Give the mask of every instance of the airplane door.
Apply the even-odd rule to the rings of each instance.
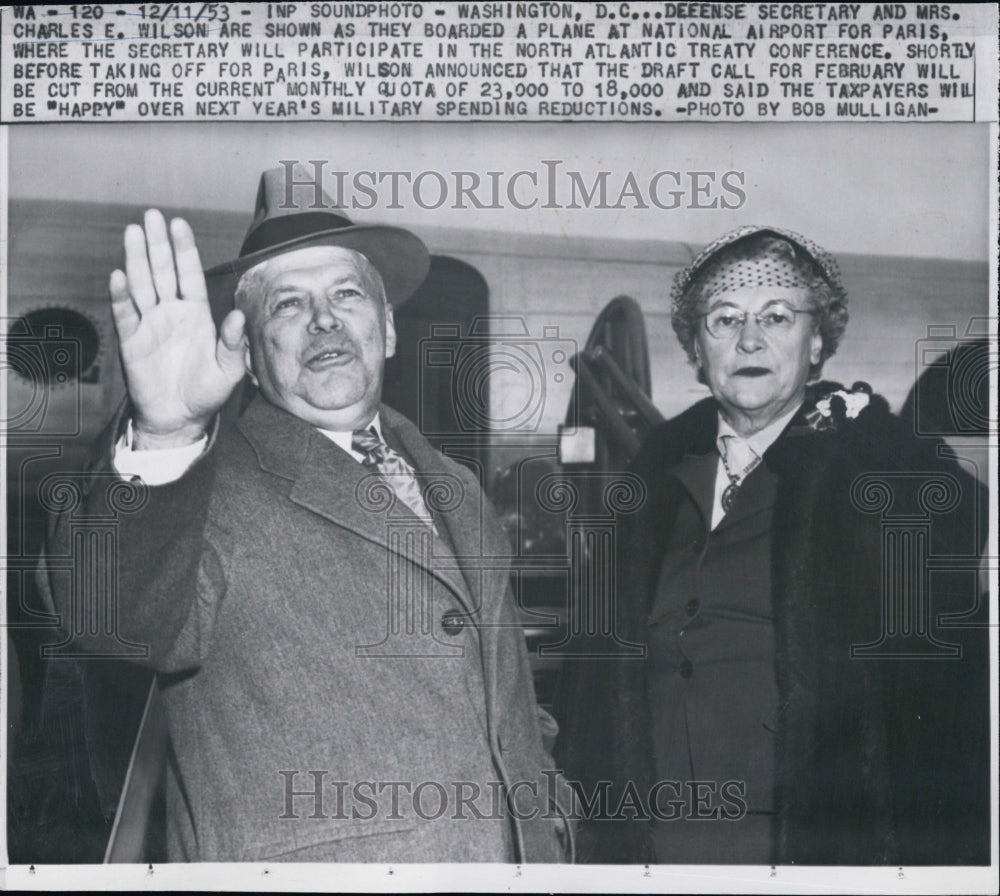
[[[435,352],[446,349],[470,331],[474,320],[487,317],[489,309],[489,289],[485,279],[473,265],[448,256],[432,255],[428,276],[418,290],[394,315],[397,338],[396,354],[386,362],[383,401],[415,422],[434,447],[447,453],[448,443],[462,436],[462,453],[455,460],[466,462],[478,473],[486,467],[488,429],[478,429],[475,421],[459,414],[462,395],[457,394],[457,372],[453,365],[435,362]],[[489,408],[489,381],[485,379],[477,385],[476,401]]]

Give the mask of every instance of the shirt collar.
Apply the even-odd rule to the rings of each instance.
[[[357,460],[362,460],[363,456],[359,453],[352,450],[353,431],[341,431],[329,430],[320,428],[319,432],[325,436],[346,452],[350,454]],[[375,416],[363,429],[374,428],[380,440],[384,441],[381,428],[380,416],[377,412]]]
[[[720,413],[718,417],[718,431],[717,444],[721,453],[721,440],[723,436],[733,436],[743,439],[758,457],[762,457],[765,452],[778,438],[801,407],[800,403],[759,431],[748,437],[742,437],[736,432]]]

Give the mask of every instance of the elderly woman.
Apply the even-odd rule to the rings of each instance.
[[[569,778],[580,783],[580,854],[584,861],[683,863],[943,864],[988,861],[988,663],[983,629],[938,629],[933,620],[949,612],[968,615],[976,606],[975,573],[939,574],[927,613],[932,631],[909,619],[910,641],[894,639],[892,600],[909,605],[927,572],[920,554],[889,556],[883,540],[887,519],[927,519],[931,555],[974,558],[981,545],[975,524],[982,491],[954,462],[940,458],[936,441],[916,438],[862,382],[850,389],[815,381],[846,330],[848,301],[834,260],[810,240],[778,228],[743,227],[713,242],[677,278],[673,298],[673,329],[711,396],[651,432],[631,468],[648,486],[643,508],[619,522],[615,631],[623,641],[642,644],[644,657],[568,661],[557,709],[563,730],[556,755]],[[953,499],[929,507],[926,486],[949,490]]]

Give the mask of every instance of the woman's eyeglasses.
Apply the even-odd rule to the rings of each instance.
[[[730,305],[720,305],[699,316],[704,319],[707,332],[716,339],[725,339],[735,337],[741,332],[749,317],[753,317],[756,322],[765,332],[779,335],[790,332],[794,328],[797,315],[801,314],[814,315],[817,311],[795,308],[780,302],[769,304],[759,312],[751,313]]]

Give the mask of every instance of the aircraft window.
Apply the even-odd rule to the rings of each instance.
[[[14,321],[7,333],[5,352],[8,366],[18,375],[29,382],[51,385],[64,385],[84,377],[97,361],[101,346],[100,334],[94,323],[84,315],[68,308],[51,307],[33,310]]]

